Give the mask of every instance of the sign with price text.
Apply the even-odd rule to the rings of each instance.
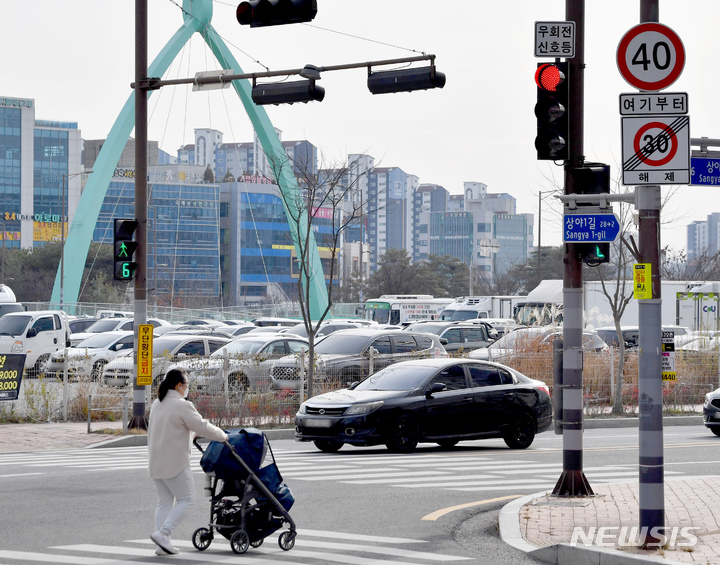
[[[18,399],[26,355],[21,354],[8,354],[6,355],[0,355],[0,401],[10,400],[11,401]]]

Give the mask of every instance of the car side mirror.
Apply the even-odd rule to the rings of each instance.
[[[433,394],[439,392],[441,392],[447,389],[447,386],[443,383],[433,383],[430,388],[426,391],[425,395],[427,399],[431,399]]]
[[[348,387],[349,390],[353,390],[357,387],[360,382],[361,381],[353,381]]]
[[[36,328],[30,328],[27,332],[26,337],[29,338],[36,337],[38,334],[38,332]]]
[[[440,342],[443,346],[448,344],[449,342],[447,338],[443,337],[441,337],[440,340]]]

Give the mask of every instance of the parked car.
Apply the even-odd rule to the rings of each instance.
[[[193,356],[207,356],[232,340],[221,336],[187,335],[181,335],[167,334],[153,340],[153,381],[155,382],[160,376],[164,376],[169,365]],[[125,386],[132,383],[132,378],[134,374],[133,356],[131,351],[126,355],[119,355],[105,366],[102,375],[102,380],[104,384],[112,386]]]
[[[444,347],[449,354],[453,354],[466,351],[487,347],[493,340],[489,334],[489,326],[483,323],[466,323],[447,321],[424,321],[411,323],[402,331],[411,331],[431,333],[437,335],[441,338]],[[494,335],[497,335],[497,331],[493,330]]]
[[[639,326],[621,326],[621,331],[623,338],[624,344],[627,349],[637,349],[639,346]],[[618,347],[618,340],[617,331],[614,325],[597,328],[596,331],[601,339],[611,347]],[[673,331],[676,344],[677,346],[677,340],[683,336],[689,335],[688,327],[667,325],[662,327],[662,331]]]
[[[552,422],[552,403],[545,383],[531,379],[508,367],[496,363],[463,359],[422,359],[393,364],[349,388],[322,394],[311,398],[301,405],[295,419],[296,441],[313,441],[321,451],[335,452],[345,444],[361,446],[385,444],[390,451],[411,453],[420,442],[433,442],[447,449],[464,440],[502,437],[507,445],[514,449],[525,449],[531,445],[536,434],[548,429]]]
[[[77,333],[84,332],[88,327],[92,325],[100,319],[98,318],[90,317],[86,318],[84,317],[71,319],[70,318],[69,325],[71,333]]]
[[[64,312],[55,310],[40,310],[42,311],[10,312],[0,317],[0,354],[22,354],[26,356],[25,361],[24,372],[29,376],[36,376],[44,370],[44,366],[52,353],[70,345],[70,333],[67,316]]]
[[[378,352],[373,356],[373,372],[397,362],[420,357],[444,357],[448,356],[438,336],[424,333],[397,331],[378,331],[364,328],[337,331],[327,336],[315,346],[315,382],[328,382],[339,378],[346,385],[369,375],[370,355],[370,347]],[[276,361],[271,370],[272,389],[300,389],[300,361],[295,355],[283,357]]]
[[[250,321],[259,327],[272,326],[281,326],[290,327],[298,324],[299,320],[295,319],[276,317],[259,317]]]
[[[181,361],[169,367],[167,371],[176,367],[185,369],[192,384],[199,388],[211,387],[220,390],[224,388],[223,366],[227,355],[228,361],[228,390],[237,392],[252,389],[268,389],[270,385],[270,367],[275,360],[289,354],[298,354],[308,350],[308,339],[282,334],[259,334],[239,337],[218,349],[207,358],[200,358]]]
[[[316,338],[320,338],[329,335],[338,330],[362,328],[367,326],[351,321],[343,321],[327,320],[320,323],[319,331],[315,335]],[[302,337],[307,338],[308,336],[306,328],[304,323],[300,323],[287,329],[287,332]],[[313,322],[313,327],[317,327],[317,322]]]
[[[720,436],[720,388],[719,388],[705,395],[705,400],[703,408],[703,413],[704,425],[712,431],[716,436]]]
[[[78,378],[89,377],[93,380],[99,380],[106,364],[121,352],[127,352],[133,350],[134,331],[115,331],[95,334],[81,342],[76,346],[63,349],[53,353],[45,366],[45,372],[47,376],[62,377],[65,356],[67,356],[68,373]]]
[[[562,337],[562,327],[530,327],[517,329],[506,335],[486,348],[472,351],[468,354],[468,358],[489,360],[502,362],[510,356],[522,353],[536,353],[551,350],[553,341]],[[586,351],[609,351],[609,347],[598,335],[594,330],[583,330],[583,345]]]
[[[121,317],[107,317],[99,320],[94,324],[90,326],[83,332],[75,333],[71,335],[71,345],[76,345],[93,334],[111,331],[133,331],[134,327],[134,322],[133,318]],[[167,321],[155,318],[148,318],[146,323],[151,324],[155,327],[170,325]]]

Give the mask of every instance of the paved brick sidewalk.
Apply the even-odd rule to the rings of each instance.
[[[594,486],[595,496],[584,498],[554,497],[548,494],[523,498],[515,503],[515,508],[501,516],[501,531],[505,523],[504,539],[513,526],[508,527],[509,520],[514,519],[522,540],[505,539],[511,544],[544,560],[559,563],[614,563],[647,562],[720,564],[720,476],[682,479],[666,479],[665,486],[666,527],[695,527],[691,534],[697,537],[697,543],[691,547],[682,547],[688,540],[679,532],[674,542],[670,541],[667,549],[650,551],[619,547],[617,540],[623,526],[627,527],[620,540],[627,540],[632,528],[639,529],[638,482]],[[615,548],[607,550],[586,547],[580,540],[573,546],[555,546],[555,544],[570,544],[574,527],[595,528],[595,532],[603,526],[613,528],[604,532],[611,534],[605,541],[616,541]],[[584,555],[580,557],[579,548]]]
[[[15,451],[32,451],[52,449],[62,449],[84,447],[104,442],[121,436],[117,435],[98,433],[87,433],[87,422],[73,422],[69,423],[8,424],[0,424],[0,452]],[[92,422],[91,431],[95,432],[105,429],[122,430],[122,422]]]

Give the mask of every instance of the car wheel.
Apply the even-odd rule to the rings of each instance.
[[[228,375],[228,387],[230,392],[240,393],[241,392],[246,392],[249,388],[249,383],[247,378],[244,374],[240,373],[236,373]]]
[[[714,426],[709,429],[717,436],[720,436],[720,426]]]
[[[521,412],[516,414],[503,436],[503,438],[507,446],[513,449],[525,449],[533,443],[535,435],[535,422],[532,416],[526,412]]]
[[[445,440],[440,440],[436,442],[441,448],[451,448],[455,446],[459,441],[460,440],[452,439],[443,439]]]
[[[361,372],[358,368],[351,368],[344,370],[341,376],[343,386],[348,386],[354,382],[362,379]]]
[[[32,368],[28,370],[28,376],[32,376],[37,377],[41,374],[44,374],[46,370],[46,366],[50,358],[50,354],[44,354],[39,356],[35,364]]]
[[[415,450],[420,438],[420,434],[419,427],[415,418],[408,414],[401,414],[392,425],[389,432],[389,436],[386,444],[388,449],[393,452],[409,453]]]
[[[91,379],[94,381],[100,381],[102,374],[104,368],[107,363],[104,359],[96,362],[93,366],[91,374]]]
[[[317,440],[313,442],[317,448],[321,451],[327,453],[331,453],[336,452],[344,445],[343,442],[331,440]]]

